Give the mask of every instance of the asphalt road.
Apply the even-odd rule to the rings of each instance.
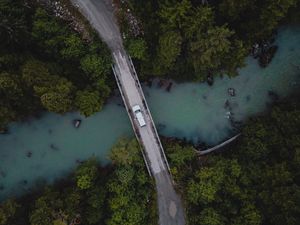
[[[152,120],[149,109],[145,107],[144,101],[145,101],[142,90],[131,66],[128,56],[123,48],[122,41],[118,27],[114,18],[110,1],[106,0],[72,0],[74,5],[78,6],[83,15],[89,20],[91,24],[97,31],[102,38],[108,45],[111,49],[115,64],[114,66],[116,74],[120,82],[120,86],[125,97],[125,103],[130,110],[136,104],[140,105],[147,125],[141,128],[132,113],[128,113],[134,123],[133,125],[139,135],[139,139],[143,146],[148,165],[155,180],[158,199],[159,219],[159,225],[185,225],[184,210],[180,198],[175,191],[168,170],[167,162],[164,157],[163,151],[160,146],[159,138],[153,128],[155,126]]]

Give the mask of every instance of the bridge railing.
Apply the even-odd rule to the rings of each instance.
[[[151,127],[154,132],[156,141],[160,148],[160,151],[162,155],[168,170],[171,176],[171,173],[169,165],[162,145],[153,119],[149,108],[145,97],[139,80],[134,66],[132,60],[130,56],[128,56],[131,67],[133,71],[134,78],[138,85],[138,89],[140,94],[141,94],[143,101],[144,106],[149,112],[148,116],[149,115],[151,122]]]
[[[117,85],[120,91],[121,96],[122,98],[131,123],[136,137],[140,146],[140,148],[142,153],[143,158],[146,165],[147,170],[150,176],[152,176],[151,169],[150,171],[149,163],[145,154],[143,150],[144,148],[141,147],[141,145],[143,145],[140,140],[140,135],[138,131],[138,129],[136,129],[135,124],[133,121],[132,116],[132,112],[128,107],[128,106],[126,103],[130,102],[127,100],[127,96],[124,93],[122,89],[122,85],[119,78],[115,68],[113,64],[112,67],[112,68],[116,81]]]

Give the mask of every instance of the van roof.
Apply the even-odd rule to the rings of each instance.
[[[138,110],[141,110],[140,106],[137,104],[133,106],[132,109],[134,112]]]

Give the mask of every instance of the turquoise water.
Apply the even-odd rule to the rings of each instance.
[[[146,88],[145,95],[148,96],[148,102],[152,111],[155,122],[162,125],[160,131],[161,134],[168,136],[184,137],[195,142],[203,141],[209,144],[214,144],[226,138],[231,133],[232,127],[228,115],[230,110],[232,120],[241,121],[250,116],[265,110],[268,102],[271,100],[267,92],[272,91],[283,97],[287,95],[293,90],[300,87],[299,81],[300,69],[300,28],[293,28],[289,27],[281,30],[276,41],[279,46],[277,53],[268,67],[264,69],[260,68],[256,60],[250,57],[246,59],[246,67],[239,71],[240,75],[232,79],[227,77],[216,79],[214,85],[211,87],[206,84],[188,83],[173,86],[171,92],[169,93],[163,89],[159,89],[156,84],[152,89]],[[228,88],[234,88],[236,92],[236,96],[231,98],[228,94]],[[224,108],[227,99],[230,104],[231,110]]]
[[[226,78],[216,79],[212,88],[205,84],[194,83],[174,84],[170,92],[158,88],[155,83],[152,88],[144,87],[145,93],[155,121],[162,135],[186,138],[195,142],[204,142],[211,145],[218,143],[234,133],[229,117],[236,121],[243,121],[248,117],[266,109],[266,104],[271,101],[267,91],[272,91],[283,97],[299,87],[300,61],[300,28],[290,27],[281,30],[276,41],[279,46],[278,51],[271,64],[264,70],[259,67],[256,60],[250,58],[246,59],[247,66],[239,71],[240,76],[232,79]],[[23,193],[31,188],[37,180],[43,180],[50,182],[67,174],[82,160],[86,159],[93,155],[98,156],[103,163],[107,163],[109,150],[120,136],[133,136],[128,118],[124,108],[119,105],[121,99],[112,99],[101,112],[87,119],[82,117],[76,113],[70,113],[63,116],[47,113],[42,118],[29,121],[25,123],[15,123],[10,126],[11,135],[0,135],[0,199],[9,196]],[[82,119],[81,128],[75,129],[72,124],[72,119]],[[226,91],[231,87],[236,90],[236,97],[230,97]],[[227,99],[232,109],[223,107]]]

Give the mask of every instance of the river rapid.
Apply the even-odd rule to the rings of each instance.
[[[264,69],[260,68],[256,60],[250,57],[246,58],[247,66],[239,70],[239,76],[231,79],[225,77],[215,79],[213,87],[203,83],[190,83],[174,84],[170,92],[158,87],[157,81],[153,83],[152,87],[144,87],[145,94],[155,122],[161,135],[186,139],[196,143],[205,143],[209,145],[214,145],[233,135],[236,131],[231,121],[245,121],[248,117],[264,111],[275,96],[269,93],[275,93],[281,98],[288,96],[291,92],[300,88],[300,27],[286,27],[279,30],[275,43],[279,46],[277,53],[268,67]],[[70,173],[78,163],[92,156],[98,157],[103,164],[109,163],[108,157],[110,149],[119,138],[124,136],[133,137],[130,123],[120,98],[114,97],[106,105],[102,111],[88,118],[84,118],[77,113],[69,113],[63,116],[51,113],[46,113],[40,118],[21,123],[14,123],[9,126],[10,134],[0,136],[0,200],[9,197],[25,193],[37,184],[43,182],[50,183]],[[71,122],[75,119],[82,119],[81,126],[76,129]],[[228,88],[235,88],[236,95],[231,97],[228,93]]]

